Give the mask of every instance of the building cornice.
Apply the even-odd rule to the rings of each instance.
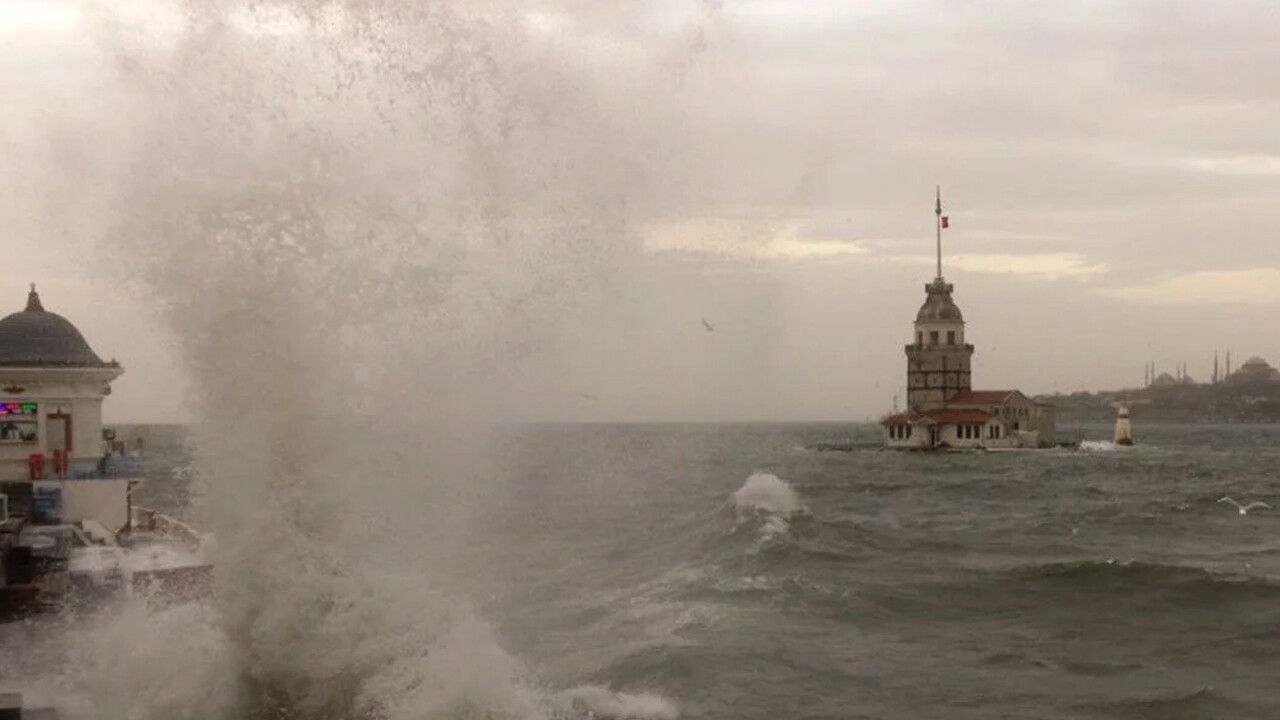
[[[123,367],[115,365],[95,367],[0,367],[0,384],[31,382],[68,382],[87,381],[110,382],[124,373]]]

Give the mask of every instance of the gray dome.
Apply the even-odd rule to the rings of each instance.
[[[955,322],[963,322],[962,313],[951,297],[952,285],[938,279],[926,286],[927,298],[917,314],[916,322],[950,321]]]
[[[0,367],[101,367],[106,365],[91,348],[80,332],[70,321],[55,313],[45,311],[33,286],[29,294],[26,309],[0,319]]]

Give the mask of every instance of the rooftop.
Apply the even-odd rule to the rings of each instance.
[[[910,411],[889,416],[881,422],[886,425],[893,424],[963,424],[984,423],[990,419],[990,414],[982,410],[942,408],[923,412]]]
[[[917,315],[916,322],[943,321],[963,322],[963,318],[960,310],[952,298],[953,285],[945,282],[942,278],[937,278],[925,286],[927,296]]]
[[[1006,402],[1017,390],[965,390],[958,393],[946,402],[949,404],[1000,404]]]
[[[93,350],[75,325],[60,315],[45,310],[33,283],[25,309],[0,319],[0,367],[108,367],[116,364],[104,362]]]

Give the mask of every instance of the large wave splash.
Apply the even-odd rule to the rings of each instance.
[[[788,484],[774,474],[763,472],[753,472],[732,497],[735,507],[740,511],[762,511],[786,517],[804,510],[799,494]]]
[[[790,530],[790,521],[793,516],[807,511],[796,491],[784,481],[775,475],[767,472],[754,472],[732,496],[733,507],[738,520],[735,530],[747,522],[754,520],[759,522],[758,538],[748,554],[757,553],[771,543],[787,535]]]
[[[608,713],[669,717],[670,702],[591,689],[565,695],[543,692],[442,579],[465,571],[461,556],[484,502],[488,434],[496,422],[525,414],[559,366],[558,330],[594,297],[632,246],[627,203],[642,203],[645,183],[627,149],[626,134],[596,76],[535,41],[517,15],[497,1],[488,13],[414,0],[272,4],[189,0],[166,40],[136,36],[106,8],[96,20],[97,37],[113,54],[127,111],[117,118],[123,171],[110,181],[116,226],[108,248],[109,266],[137,280],[171,325],[193,379],[199,417],[192,470],[207,493],[200,511],[216,535],[216,591],[209,603],[151,611],[135,601],[86,635],[89,650],[76,677],[87,717],[456,718],[541,718],[565,702]],[[269,14],[253,33],[228,18]]]

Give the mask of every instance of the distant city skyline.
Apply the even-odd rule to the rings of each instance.
[[[335,71],[286,49],[345,32],[341,14],[301,18],[279,3],[228,15],[229,40],[191,46],[182,12],[215,14],[225,5],[134,0],[91,12],[77,2],[0,3],[0,74],[9,90],[0,117],[6,160],[0,168],[0,225],[11,261],[0,289],[0,314],[21,310],[29,282],[37,282],[46,308],[74,321],[97,352],[126,366],[105,413],[116,422],[191,420],[185,329],[165,325],[170,298],[142,270],[161,261],[116,237],[123,227],[147,227],[145,192],[174,185],[172,177],[149,180],[139,167],[162,167],[198,192],[236,187],[279,159],[244,128],[290,143],[314,131],[359,160],[335,188],[423,188],[409,203],[422,218],[470,218],[455,206],[475,202],[518,243],[463,240],[470,228],[431,234],[449,248],[419,262],[463,269],[452,288],[511,299],[536,321],[462,323],[478,348],[517,347],[495,367],[513,419],[620,420],[856,420],[878,417],[906,392],[902,350],[934,269],[934,191],[939,184],[948,219],[942,264],[975,349],[973,386],[1008,385],[1032,394],[1140,386],[1149,363],[1207,381],[1217,354],[1280,360],[1280,336],[1268,332],[1280,307],[1280,254],[1271,238],[1280,223],[1280,147],[1271,120],[1280,106],[1269,69],[1280,56],[1264,3],[1084,2],[1055,7],[1013,2],[694,0],[626,6],[585,2],[480,0],[455,9],[495,38],[489,49],[520,143],[509,148],[498,131],[476,136],[502,152],[475,151],[485,184],[457,181],[467,149],[437,142],[402,108],[407,89],[378,79],[385,67],[353,81],[352,99],[328,100]],[[368,98],[399,98],[379,107],[401,118],[394,130],[366,131]],[[334,224],[360,262],[372,267],[386,252],[363,251],[361,231]],[[506,312],[466,295],[459,319]],[[502,106],[481,104],[472,123],[489,133]],[[409,41],[386,52],[416,52]]]

